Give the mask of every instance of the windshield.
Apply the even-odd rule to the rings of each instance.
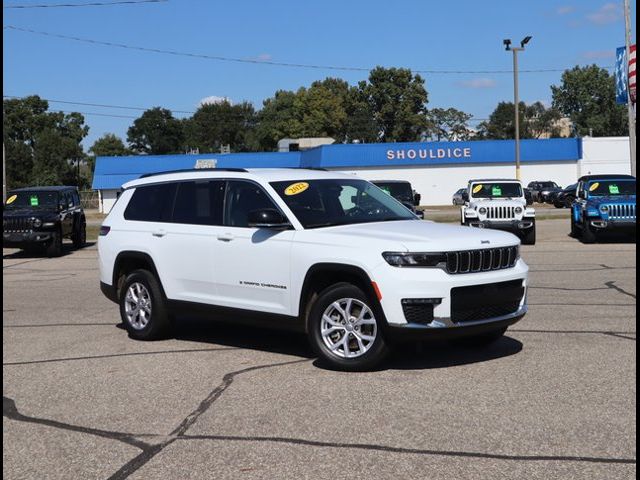
[[[389,195],[403,202],[413,203],[413,194],[411,186],[409,183],[397,182],[374,182],[375,185]]]
[[[485,183],[478,183],[472,184],[471,189],[472,197],[477,198],[503,198],[522,197],[523,195],[521,185],[517,183],[497,182],[489,182]]]
[[[416,216],[402,204],[367,181],[355,179],[325,179],[321,180],[310,180],[275,182],[270,183],[305,228],[313,228],[362,223],[404,220],[418,220]]]
[[[603,180],[601,181],[594,181],[589,184],[588,189],[590,196],[607,196],[630,195],[636,195],[636,180],[629,181],[621,180]]]
[[[554,182],[542,182],[540,185],[541,188],[559,188],[559,186]]]
[[[36,208],[50,209],[58,207],[58,193],[50,191],[23,191],[19,192],[9,192],[5,205],[5,209]]]

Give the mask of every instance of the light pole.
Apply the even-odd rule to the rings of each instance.
[[[521,180],[520,143],[519,118],[519,106],[518,63],[518,59],[517,55],[519,51],[524,51],[526,44],[531,40],[532,36],[526,36],[520,43],[520,47],[511,47],[512,40],[508,39],[503,40],[503,44],[505,45],[505,50],[513,52],[514,93],[515,126],[515,153],[516,175],[517,180]]]
[[[627,83],[627,90],[628,97],[627,101],[629,134],[630,152],[630,159],[631,163],[630,168],[632,176],[636,176],[636,131],[634,105],[631,98],[631,91],[629,87],[629,83]],[[627,72],[627,82],[629,81],[629,61],[631,58],[631,48],[630,50],[631,36],[630,9],[629,0],[624,0],[625,31],[626,63],[625,68]]]

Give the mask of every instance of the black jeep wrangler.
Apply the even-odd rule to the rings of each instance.
[[[3,210],[3,247],[30,250],[45,248],[48,256],[58,256],[62,254],[62,246],[63,238],[70,238],[76,248],[81,248],[86,243],[86,218],[80,202],[80,198],[76,187],[62,186],[53,186],[49,187],[34,187],[18,189],[9,192]]]

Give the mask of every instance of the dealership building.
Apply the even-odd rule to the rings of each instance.
[[[452,194],[473,178],[513,178],[515,174],[514,159],[514,141],[508,140],[361,144],[329,144],[298,151],[214,154],[148,155],[97,158],[92,189],[99,191],[100,211],[105,213],[110,210],[121,191],[122,185],[145,174],[174,170],[206,167],[225,168],[320,168],[353,174],[368,180],[408,180],[422,197],[422,205],[451,205]],[[562,186],[574,183],[580,175],[609,173],[630,174],[629,137],[612,137],[590,138],[576,138],[521,140],[522,181],[525,185],[532,181],[552,180]]]

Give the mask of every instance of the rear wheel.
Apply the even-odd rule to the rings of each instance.
[[[388,348],[383,338],[381,320],[376,317],[374,305],[363,291],[354,285],[346,283],[339,283],[324,290],[318,297],[309,313],[308,328],[311,345],[320,358],[334,368],[349,371],[371,370],[384,359],[388,352]]]
[[[146,270],[141,269],[134,271],[126,277],[121,289],[119,302],[122,321],[130,336],[139,340],[154,340],[164,338],[169,331],[170,319],[163,294],[159,283],[153,274]]]

